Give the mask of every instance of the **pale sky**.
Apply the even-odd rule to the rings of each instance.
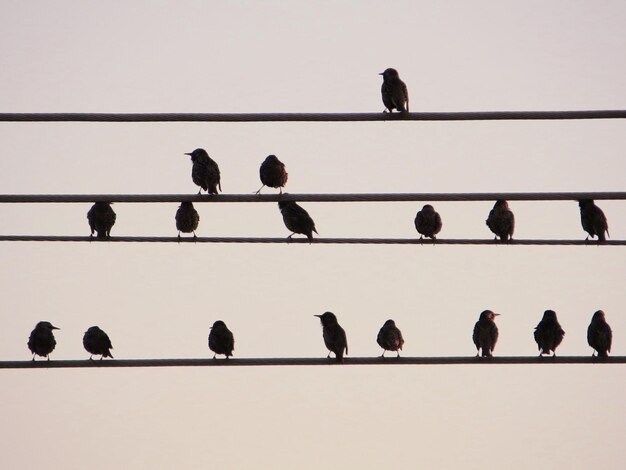
[[[395,66],[410,90],[411,111],[482,111],[626,109],[626,5],[623,1],[239,2],[160,1],[110,2],[24,2],[0,0],[0,112],[382,112],[379,71]],[[72,469],[151,468],[379,469],[387,466],[430,469],[623,469],[626,377],[623,365],[334,366],[286,367],[0,370],[0,467]],[[523,356],[538,354],[531,334],[545,309],[555,309],[566,334],[558,355],[591,355],[585,332],[594,310],[603,309],[614,332],[613,355],[625,355],[624,279],[626,252],[618,246],[438,246],[146,244],[1,242],[0,360],[30,360],[26,340],[37,321],[48,320],[60,328],[52,359],[88,359],[81,340],[86,328],[97,324],[111,336],[115,358],[206,358],[208,326],[221,318],[235,334],[235,357],[323,357],[327,355],[317,315],[332,310],[346,330],[352,358],[380,355],[375,336],[386,319],[393,318],[405,336],[404,356],[474,356],[471,331],[482,309],[499,312],[500,339],[494,355]],[[289,193],[624,191],[626,124],[623,120],[577,121],[292,123],[0,123],[0,194],[196,194],[188,152],[203,146],[220,165],[224,193],[249,194],[259,188],[258,167],[268,154],[275,154],[287,165]],[[412,220],[423,203],[302,203],[314,219],[321,237],[417,237]],[[200,216],[199,236],[288,236],[275,202],[264,204],[195,204]],[[0,205],[3,234],[88,235],[87,204]],[[517,238],[585,239],[576,202],[512,202]],[[174,236],[176,204],[119,204],[112,235]],[[484,222],[493,202],[434,203],[444,222],[440,238],[493,238]],[[612,240],[626,239],[625,201],[597,201],[607,216]]]

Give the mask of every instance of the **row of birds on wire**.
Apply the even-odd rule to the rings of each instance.
[[[556,357],[556,350],[563,340],[565,333],[558,321],[555,311],[546,309],[541,320],[534,330],[534,338],[538,346],[539,356],[551,354]],[[499,314],[486,309],[480,315],[473,329],[472,338],[479,357],[492,358],[499,334],[495,319]],[[344,354],[348,355],[348,346],[346,332],[340,325],[335,314],[329,311],[317,316],[321,320],[324,344],[329,351],[327,358],[334,354],[337,362],[342,362]],[[599,309],[593,315],[587,330],[587,339],[589,346],[597,352],[599,358],[606,358],[611,350],[612,342],[612,330],[605,318],[605,313]],[[35,355],[48,358],[56,346],[56,340],[52,331],[59,329],[47,321],[40,321],[31,333],[27,343],[35,361]],[[222,354],[227,359],[233,355],[234,347],[234,336],[223,321],[219,320],[213,323],[208,336],[208,347],[214,354],[213,359]],[[113,347],[108,335],[96,325],[86,331],[83,337],[83,346],[91,355],[89,359],[93,360],[93,355],[100,355],[101,360],[105,357],[113,358],[111,351]],[[382,358],[387,351],[396,352],[398,358],[404,344],[403,335],[393,320],[389,319],[381,327],[377,336],[377,343],[383,349]]]

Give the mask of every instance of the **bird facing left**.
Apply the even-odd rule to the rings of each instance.
[[[50,353],[55,349],[56,341],[52,330],[56,330],[61,329],[54,326],[48,321],[40,321],[36,326],[31,333],[27,344],[29,349],[33,354],[32,360],[35,361],[35,355],[45,357],[49,360]]]

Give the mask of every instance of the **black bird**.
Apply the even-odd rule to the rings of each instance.
[[[260,178],[263,185],[256,193],[257,194],[266,186],[274,188],[279,188],[281,195],[282,193],[282,189],[288,181],[288,174],[285,169],[285,165],[274,155],[269,155],[260,166]]]
[[[97,232],[97,239],[105,239],[110,237],[110,231],[116,220],[116,215],[112,208],[110,202],[95,202],[88,212],[87,217],[91,231],[91,237],[93,237],[94,232]]]
[[[91,354],[90,361],[94,355],[101,355],[101,360],[105,357],[113,358],[113,357],[110,351],[113,347],[107,334],[97,326],[91,326],[85,333],[83,337],[83,347]]]
[[[199,215],[190,201],[182,201],[175,215],[176,225],[178,232],[178,238],[180,238],[180,232],[187,233],[193,233],[195,239],[196,237],[195,230],[197,229],[199,222]]]
[[[409,110],[409,99],[407,86],[400,78],[397,70],[392,68],[387,68],[385,71],[379,74],[383,76],[383,83],[381,89],[382,99],[387,111],[391,112],[395,109],[402,113],[407,113]]]
[[[598,310],[594,314],[587,331],[587,337],[588,343],[593,349],[597,351],[599,357],[604,358],[608,357],[608,353],[610,352],[612,343],[612,331],[605,319],[605,314],[602,310]]]
[[[336,357],[337,362],[343,362],[344,350],[346,355],[348,352],[348,348],[346,334],[343,328],[338,323],[335,314],[331,312],[326,312],[321,315],[313,315],[320,318],[323,329],[323,337],[325,345],[329,351],[328,358],[330,358],[330,352],[334,353]]]
[[[404,342],[401,331],[396,326],[394,320],[388,319],[384,324],[379,331],[377,338],[377,343],[383,350],[381,357],[384,357],[384,353],[387,351],[397,351],[397,357],[400,357],[399,350],[402,350]]]
[[[33,354],[33,362],[35,359],[35,354],[45,358],[46,356],[49,361],[49,354],[55,349],[56,341],[54,337],[53,330],[59,329],[47,321],[40,321],[31,333],[27,344],[29,349]]]
[[[192,181],[201,188],[198,194],[201,194],[201,190],[205,190],[210,194],[218,194],[218,187],[221,192],[220,175],[220,171],[216,162],[212,160],[204,149],[199,148],[190,153],[184,153],[190,156],[193,163],[192,168]]]
[[[233,355],[234,343],[234,337],[232,332],[227,327],[223,321],[219,320],[214,322],[213,326],[210,329],[208,340],[208,345],[211,351],[215,353],[213,357],[215,359],[217,354],[222,354],[226,356],[226,359]]]
[[[502,240],[506,241],[512,239],[514,231],[515,221],[513,212],[509,208],[506,200],[497,200],[486,221],[487,225],[494,234]]]
[[[440,215],[434,210],[433,205],[427,204],[423,206],[422,210],[418,211],[414,221],[416,229],[420,235],[420,240],[425,236],[435,240],[437,234],[441,231],[442,225],[442,221]]]
[[[535,329],[534,334],[535,341],[537,342],[540,355],[548,354],[552,351],[553,355],[556,356],[556,349],[562,341],[565,333],[558,321],[555,311],[551,310],[546,310],[543,315],[543,317]]]
[[[294,201],[279,201],[278,204],[280,210],[286,227],[293,233],[287,237],[289,239],[296,233],[305,234],[311,243],[313,239],[313,232],[317,233],[314,222],[306,210],[301,207]]]
[[[581,218],[581,222],[583,229],[590,235],[586,238],[597,236],[600,242],[606,241],[606,235],[608,235],[608,224],[606,216],[600,208],[596,206],[593,200],[589,199],[585,200],[580,200],[579,203]]]
[[[495,323],[495,317],[501,315],[488,310],[481,312],[479,319],[474,326],[473,335],[473,341],[477,349],[477,357],[479,356],[479,352],[482,351],[482,357],[492,357],[492,354],[498,339],[499,332],[496,324]]]

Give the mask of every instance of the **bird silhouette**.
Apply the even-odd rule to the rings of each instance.
[[[549,355],[551,351],[555,357],[556,355],[556,349],[562,341],[565,333],[558,322],[556,312],[552,310],[546,310],[543,315],[542,319],[535,329],[534,334],[535,341],[537,342],[541,357],[543,354]]]
[[[266,186],[274,188],[279,188],[281,195],[282,193],[282,189],[288,181],[288,174],[285,169],[285,165],[274,155],[269,155],[260,166],[260,177],[262,184],[261,188],[255,193],[258,194]]]
[[[110,231],[116,220],[116,215],[112,208],[110,202],[104,202],[100,201],[95,203],[90,209],[87,214],[87,217],[91,231],[91,237],[93,237],[94,232],[97,232],[97,239],[105,239],[110,237]]]
[[[97,326],[91,326],[85,333],[83,337],[83,346],[91,355],[89,360],[92,360],[93,355],[101,355],[101,360],[105,357],[113,358],[113,357],[110,351],[113,347],[107,334]]]
[[[587,238],[597,236],[599,242],[604,242],[608,233],[608,224],[606,216],[600,208],[595,205],[594,201],[590,199],[580,200],[579,203],[581,218],[581,223],[584,230],[589,234]]]
[[[215,359],[217,354],[224,355],[228,358],[233,355],[234,345],[234,337],[232,332],[227,327],[223,321],[219,320],[214,322],[213,326],[210,329],[208,340],[208,345],[211,351],[215,353],[213,357]]]
[[[409,99],[407,86],[400,78],[397,70],[392,68],[387,68],[385,71],[379,74],[383,76],[383,83],[381,87],[382,100],[387,111],[391,112],[395,109],[402,113],[407,113],[409,110]]]
[[[278,205],[282,215],[285,226],[293,233],[288,236],[289,240],[296,233],[298,233],[306,235],[310,243],[313,241],[313,232],[317,233],[313,219],[309,216],[308,212],[293,201],[279,201]]]
[[[491,357],[499,336],[499,332],[495,321],[495,317],[501,315],[489,310],[484,310],[480,315],[478,320],[475,324],[472,338],[477,350],[476,358],[477,357],[482,350],[482,357]]]
[[[343,328],[339,325],[335,314],[331,312],[325,312],[324,314],[315,316],[320,318],[323,329],[323,337],[325,345],[329,351],[328,358],[330,358],[330,352],[334,353],[337,362],[343,362],[344,350],[346,355],[348,352],[348,348],[346,334]]]
[[[48,321],[39,321],[31,333],[27,344],[29,349],[33,354],[32,360],[35,361],[35,354],[45,358],[46,356],[49,361],[49,354],[55,349],[56,341],[52,330],[59,330]]]
[[[441,231],[442,225],[442,221],[440,216],[434,209],[432,205],[426,203],[421,210],[417,212],[414,222],[416,229],[420,235],[420,240],[425,236],[435,240],[437,234]]]
[[[598,353],[598,357],[602,358],[606,358],[611,349],[612,341],[612,331],[605,318],[605,314],[602,310],[598,310],[594,314],[587,331],[587,336],[588,344]]]
[[[201,188],[198,193],[199,195],[203,189],[209,194],[218,194],[218,188],[221,192],[220,175],[220,171],[216,162],[210,158],[206,151],[201,148],[197,148],[193,152],[184,154],[191,156],[192,166],[192,181]]]
[[[182,201],[175,215],[176,225],[178,232],[178,238],[180,238],[180,233],[193,233],[195,239],[196,237],[195,230],[197,229],[199,222],[199,215],[190,201]]]
[[[384,353],[387,351],[397,351],[397,357],[400,357],[399,349],[401,351],[404,343],[401,331],[396,326],[394,320],[388,319],[384,324],[379,331],[377,338],[377,343],[383,350],[381,357],[384,357]]]
[[[486,221],[486,224],[495,235],[504,241],[512,240],[515,226],[515,221],[513,212],[509,208],[507,200],[497,200]]]

